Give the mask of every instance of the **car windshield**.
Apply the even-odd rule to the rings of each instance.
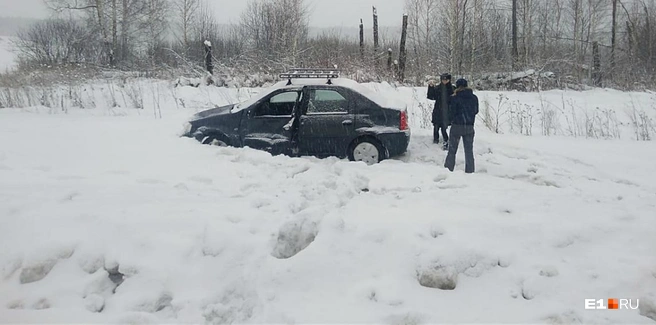
[[[249,107],[269,94],[273,91],[280,88],[280,83],[277,83],[272,86],[266,89],[261,90],[261,91],[252,97],[246,100],[236,104],[233,108],[231,112],[235,113],[241,110]]]

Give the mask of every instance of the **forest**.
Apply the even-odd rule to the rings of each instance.
[[[34,76],[52,75],[51,81],[73,76],[81,79],[97,77],[108,72],[127,73],[156,77],[202,77],[209,74],[206,64],[208,52],[212,61],[211,78],[222,85],[234,75],[273,75],[297,67],[337,67],[345,75],[361,81],[385,81],[411,85],[424,85],[427,80],[445,72],[475,80],[480,89],[508,88],[508,83],[499,83],[494,80],[522,79],[520,90],[581,86],[608,87],[625,90],[650,89],[654,86],[656,35],[652,30],[656,16],[656,1],[650,0],[405,0],[405,13],[399,13],[398,26],[378,29],[376,7],[369,16],[353,22],[354,31],[361,30],[358,34],[336,28],[312,32],[311,12],[305,0],[249,0],[248,7],[235,19],[239,22],[231,25],[217,20],[207,0],[45,0],[52,14],[49,19],[40,21],[20,30],[15,41],[19,59],[19,69],[2,83],[34,82]]]

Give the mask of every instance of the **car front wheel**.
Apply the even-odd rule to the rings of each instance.
[[[203,139],[202,143],[215,146],[226,147],[228,146],[227,142],[217,137],[213,136],[208,136]]]
[[[349,160],[354,161],[360,161],[364,162],[368,165],[372,165],[381,161],[385,158],[385,151],[379,141],[372,138],[360,138],[355,141],[350,147],[348,152],[348,156]]]

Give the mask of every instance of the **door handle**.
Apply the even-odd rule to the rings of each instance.
[[[342,124],[345,125],[352,125],[353,123],[353,121],[351,120],[346,120],[342,121]]]

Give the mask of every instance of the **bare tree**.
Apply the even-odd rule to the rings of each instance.
[[[177,29],[176,32],[179,41],[182,45],[187,55],[191,45],[191,36],[194,22],[196,21],[198,12],[200,7],[200,0],[173,0],[172,6],[174,10],[174,14],[176,23],[175,25]]]
[[[203,40],[211,41],[217,72],[227,66],[244,65],[243,74],[250,69],[280,69],[299,64],[329,66],[338,64],[372,80],[390,77],[390,73],[373,64],[384,54],[375,49],[397,48],[402,38],[407,48],[397,55],[405,81],[423,82],[427,74],[447,72],[475,77],[488,73],[505,72],[509,68],[556,72],[557,85],[578,83],[600,84],[600,79],[612,72],[614,77],[606,85],[626,87],[656,83],[656,34],[653,26],[656,19],[656,0],[404,0],[408,27],[406,34],[382,30],[374,36],[374,53],[366,51],[367,42],[358,43],[357,32],[332,31],[309,37],[309,11],[304,0],[250,0],[237,26],[226,26],[218,23],[210,7],[210,0],[45,0],[61,19],[24,30],[20,39],[21,62],[64,64],[77,61],[135,69],[180,66],[196,71],[203,61]],[[85,46],[79,48],[79,35],[84,36]],[[388,62],[396,62],[394,53]],[[374,9],[374,26],[378,17]]]
[[[434,0],[406,0],[405,9],[409,16],[408,21],[408,42],[414,56],[410,60],[413,70],[418,76],[429,72],[437,72],[439,64],[439,58],[441,55],[436,49],[435,43],[438,36],[439,21],[436,17],[438,16],[438,1]]]
[[[241,15],[241,26],[257,54],[266,58],[281,61],[287,61],[287,64],[295,65],[300,51],[308,36],[309,22],[309,10],[303,0],[272,0],[268,1],[256,0],[250,0],[246,9]]]
[[[22,64],[30,66],[34,64],[51,66],[65,64],[83,62],[91,59],[96,55],[94,43],[89,41],[89,34],[82,24],[74,20],[68,20],[59,19],[55,20],[47,20],[35,23],[25,30],[20,31],[14,44],[18,52],[18,56]]]
[[[108,31],[107,29],[105,15],[107,14],[105,11],[105,4],[106,0],[44,0],[48,7],[57,12],[67,11],[84,11],[97,17],[97,24],[98,30],[102,38],[108,63],[112,65],[115,63]]]

